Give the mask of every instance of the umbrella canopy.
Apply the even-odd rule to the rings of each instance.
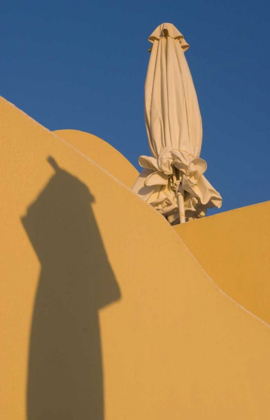
[[[214,207],[221,208],[222,200],[220,195],[206,179],[203,174],[207,168],[207,163],[200,156],[202,141],[202,121],[196,93],[190,71],[184,53],[189,47],[183,36],[173,24],[165,23],[156,28],[149,38],[152,45],[145,85],[145,119],[149,145],[153,157],[143,156],[139,157],[139,163],[144,169],[133,186],[133,190],[162,214],[166,216],[171,223],[176,222],[179,218],[179,201],[177,197],[180,191],[183,195],[183,201],[185,217],[194,218],[205,216],[207,208]]]

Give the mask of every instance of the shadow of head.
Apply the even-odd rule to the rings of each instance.
[[[62,182],[70,184],[69,185],[69,189],[71,190],[72,189],[76,195],[80,194],[84,195],[88,199],[91,204],[95,201],[94,197],[90,192],[87,186],[84,184],[77,178],[66,171],[60,168],[58,164],[52,156],[48,156],[47,160],[48,162],[52,167],[55,171],[55,174],[58,175],[59,181],[61,176]],[[71,196],[72,195],[72,191],[70,191]]]
[[[28,420],[88,418],[103,420],[103,383],[102,362],[98,310],[120,299],[120,291],[104,247],[103,242],[91,205],[95,201],[87,186],[76,177],[60,167],[53,158],[49,156],[48,161],[55,172],[35,201],[28,207],[26,215],[22,218],[22,222],[32,245],[41,263],[41,270],[38,283],[32,322],[28,374]]]

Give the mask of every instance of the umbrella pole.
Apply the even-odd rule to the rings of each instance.
[[[184,191],[181,184],[180,183],[179,188],[177,194],[177,198],[179,211],[180,223],[185,223],[185,216],[184,199]]]

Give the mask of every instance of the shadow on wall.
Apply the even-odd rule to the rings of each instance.
[[[36,296],[32,323],[28,371],[27,410],[28,420],[62,420],[85,419],[104,420],[102,356],[98,310],[120,298],[120,291],[106,254],[91,205],[95,201],[86,185],[58,166],[51,156],[48,160],[55,170],[55,174],[28,210],[26,216],[22,218],[22,222],[42,266]]]

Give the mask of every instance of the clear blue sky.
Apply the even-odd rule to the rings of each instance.
[[[144,83],[149,56],[147,37],[162,22],[172,22],[183,34],[191,46],[186,55],[193,77],[198,96],[203,120],[204,132],[202,156],[208,163],[207,177],[224,198],[223,211],[268,200],[270,196],[270,69],[269,37],[270,2],[266,0],[187,0],[183,2],[174,0],[120,1],[85,0],[1,1],[0,10],[1,95],[16,105],[50,130],[71,128],[90,132],[104,139],[120,151],[136,166],[139,155],[149,153],[144,123]]]

